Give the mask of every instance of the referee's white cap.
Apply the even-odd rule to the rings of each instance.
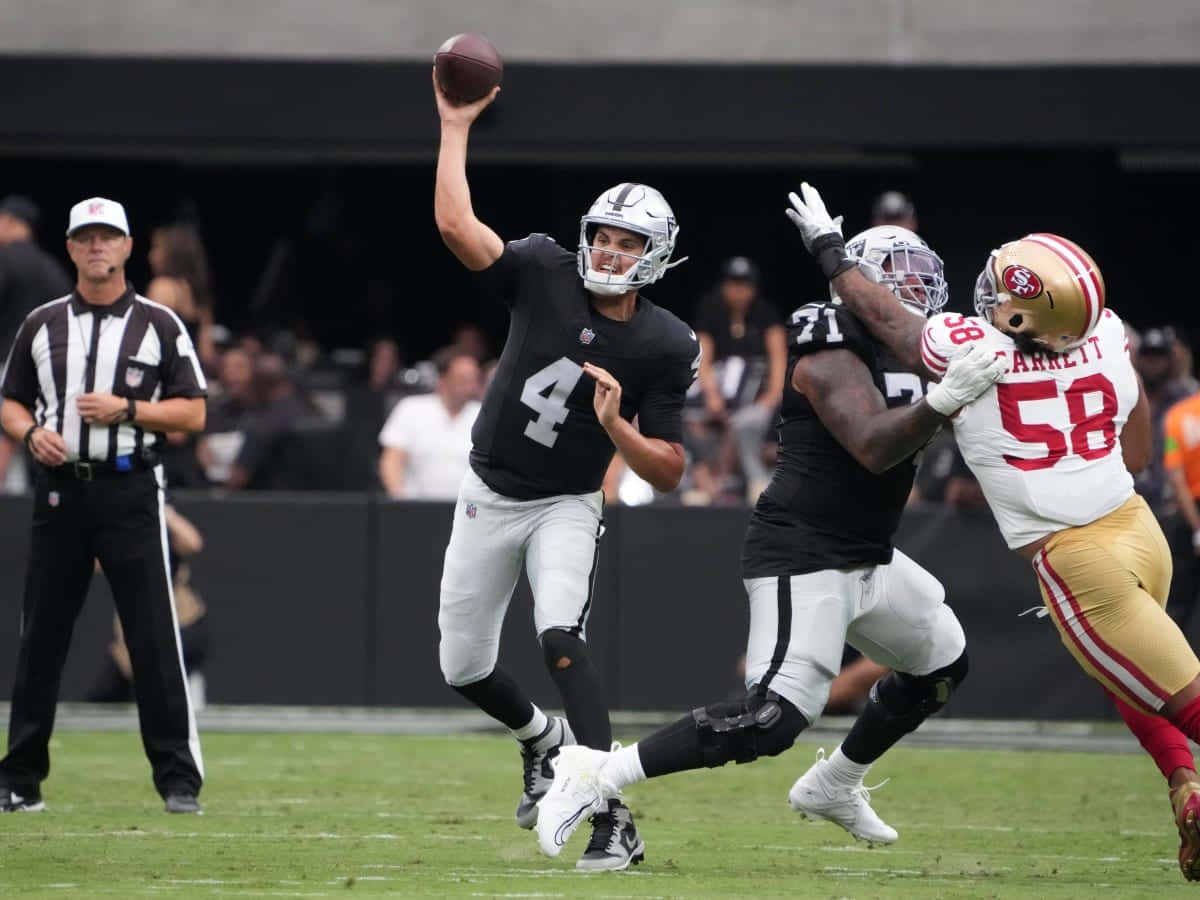
[[[102,224],[115,228],[128,236],[130,231],[124,207],[118,202],[100,197],[94,197],[79,202],[73,206],[70,212],[67,237],[82,227],[95,224]]]

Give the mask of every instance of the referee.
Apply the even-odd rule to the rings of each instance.
[[[24,442],[38,464],[31,549],[24,592],[20,642],[11,706],[7,754],[0,762],[0,811],[43,811],[41,783],[49,774],[49,746],[64,659],[97,559],[107,577],[129,649],[144,748],[167,812],[198,813],[203,766],[194,716],[188,696],[168,566],[163,507],[164,481],[158,455],[167,431],[198,431],[204,426],[206,384],[185,328],[173,312],[136,294],[126,282],[124,268],[133,246],[123,205],[103,198],[91,198],[71,208],[66,245],[78,273],[75,292],[34,309],[24,320],[13,345],[1,390],[0,424],[11,438]]]

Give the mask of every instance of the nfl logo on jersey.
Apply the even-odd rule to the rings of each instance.
[[[477,506],[473,503],[467,503],[465,507],[465,513],[468,518],[474,519],[477,515]]]
[[[144,374],[143,370],[139,368],[131,367],[125,371],[125,382],[128,387],[137,389],[143,381]]]
[[[595,333],[592,329],[584,327],[582,330],[579,337],[580,343],[584,345],[590,345],[595,337]]]

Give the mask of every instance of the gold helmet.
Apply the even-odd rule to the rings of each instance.
[[[1082,344],[1095,328],[1105,308],[1105,285],[1098,266],[1082,248],[1068,239],[1050,233],[1034,233],[1004,245],[992,252],[976,283],[974,303],[977,314],[1014,338],[1021,349],[1064,352]]]

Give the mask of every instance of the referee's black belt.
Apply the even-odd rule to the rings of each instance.
[[[77,460],[55,467],[47,467],[46,471],[51,479],[62,479],[82,481],[91,481],[100,479],[120,477],[135,472],[151,470],[158,462],[157,458],[145,459],[133,453],[110,460],[100,461]]]

